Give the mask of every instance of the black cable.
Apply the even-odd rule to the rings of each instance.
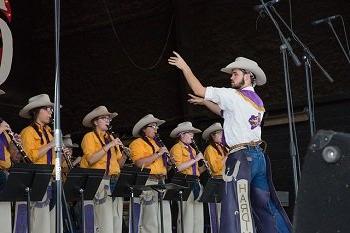
[[[174,20],[174,14],[172,14],[172,15],[168,31],[166,40],[161,52],[160,56],[158,57],[152,65],[146,66],[141,66],[137,64],[136,63],[131,57],[128,53],[123,44],[120,37],[117,32],[117,31],[113,22],[113,19],[110,11],[107,5],[105,0],[102,0],[112,28],[114,34],[116,39],[117,39],[121,46],[121,48],[124,54],[133,66],[137,67],[136,68],[144,71],[153,69],[159,65],[163,57],[168,44]]]

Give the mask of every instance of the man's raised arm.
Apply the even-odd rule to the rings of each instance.
[[[205,96],[206,86],[205,88],[193,73],[190,68],[184,60],[179,54],[174,51],[172,52],[176,55],[174,57],[170,57],[168,60],[168,63],[177,67],[182,71],[190,87],[194,93],[194,94],[198,96],[203,97]]]

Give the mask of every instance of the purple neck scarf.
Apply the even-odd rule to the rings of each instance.
[[[0,159],[1,161],[5,161],[6,157],[5,159],[5,146],[6,148],[10,145],[9,144],[6,137],[4,133],[3,132],[0,136]]]
[[[52,150],[54,149],[50,149],[47,153],[47,164],[50,165],[52,164]]]
[[[190,153],[190,157],[191,159],[195,159],[195,157],[194,157],[192,148],[189,144],[185,144],[184,142],[184,144],[189,152]],[[197,170],[196,167],[197,167],[196,162],[190,167],[192,167],[192,171],[193,175],[197,175],[196,170]]]
[[[168,158],[166,153],[163,153],[162,156],[163,164],[166,168],[168,163]],[[160,148],[164,146],[166,146],[157,138],[159,137],[156,137],[153,139]]]
[[[111,150],[108,150],[107,152],[107,156],[106,171],[106,175],[110,174],[109,173],[110,167],[111,154]],[[105,137],[105,144],[108,144],[110,142],[109,138]]]
[[[51,149],[47,152],[47,164],[50,165],[52,164],[52,160],[53,148]],[[45,125],[42,129],[43,133],[45,137],[47,145],[50,142],[48,132],[47,133]]]

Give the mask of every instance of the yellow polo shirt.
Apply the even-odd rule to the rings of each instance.
[[[79,167],[84,168],[89,168],[89,165],[85,158],[85,157],[82,156],[79,166]]]
[[[212,175],[217,176],[222,175],[224,167],[224,162],[223,164],[224,156],[221,155],[214,146],[210,145],[208,145],[205,150],[204,152],[204,156],[209,165],[212,172]],[[220,146],[217,147],[219,148],[217,149],[222,150]],[[223,151],[220,152],[223,153]]]
[[[4,159],[1,159],[1,156],[0,159],[0,170],[6,170],[10,168],[11,166],[11,161],[9,149],[9,148],[5,146],[7,145],[3,145],[4,153]],[[7,141],[10,145],[10,138],[7,133],[3,132],[2,134],[4,134],[6,139],[7,139]]]
[[[151,146],[145,141],[141,138],[138,138],[131,142],[129,146],[131,153],[131,158],[134,162],[136,161],[152,155],[154,153]],[[163,160],[161,156],[160,157],[156,159],[153,163],[146,167],[144,168],[148,168],[151,169],[150,174],[161,175],[165,175],[167,174],[167,170],[163,163]],[[149,138],[148,138],[152,145],[154,146],[155,152],[157,152],[160,148],[153,139]]]
[[[177,166],[178,167],[179,165],[192,159],[190,156],[190,153],[188,148],[185,144],[180,141],[171,148],[170,152],[174,159]],[[198,167],[198,162],[196,162],[196,174],[193,174],[192,167],[191,165],[189,168],[188,168],[181,171],[181,173],[188,175],[194,175],[198,176],[200,175]],[[190,150],[192,150],[192,154],[195,158],[196,155],[196,153],[195,149],[190,146]]]
[[[22,130],[20,134],[22,142],[22,145],[25,152],[34,164],[47,164],[47,155],[40,158],[39,158],[38,154],[38,150],[43,146],[47,144],[54,139],[51,133],[51,128],[48,126],[39,126],[38,124],[39,132],[42,134],[43,144],[41,144],[41,140],[39,135],[32,126],[28,126]],[[51,164],[55,165],[55,152],[53,147],[52,150],[52,160]],[[44,129],[47,133],[50,141],[46,141],[46,137],[44,135]]]
[[[81,163],[81,167],[84,167],[96,169],[106,169],[107,167],[107,153],[104,154],[102,158],[93,164],[88,164],[88,160],[90,159],[93,154],[101,150],[103,146],[101,144],[94,132],[90,132],[84,135],[81,145],[81,146],[83,153],[83,155]],[[122,155],[120,151],[119,147],[116,148],[114,147],[110,149],[111,153],[111,156],[109,170],[109,174],[107,175],[117,175],[120,173],[120,169],[118,161],[119,160],[121,159]],[[106,132],[98,132],[99,137],[103,143],[104,144],[106,144],[105,139]]]

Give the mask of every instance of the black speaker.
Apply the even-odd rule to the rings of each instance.
[[[295,210],[294,213],[294,221],[293,228],[295,233],[350,233],[350,134],[336,132],[332,131],[320,130],[313,138],[308,147],[308,151],[304,161]]]

